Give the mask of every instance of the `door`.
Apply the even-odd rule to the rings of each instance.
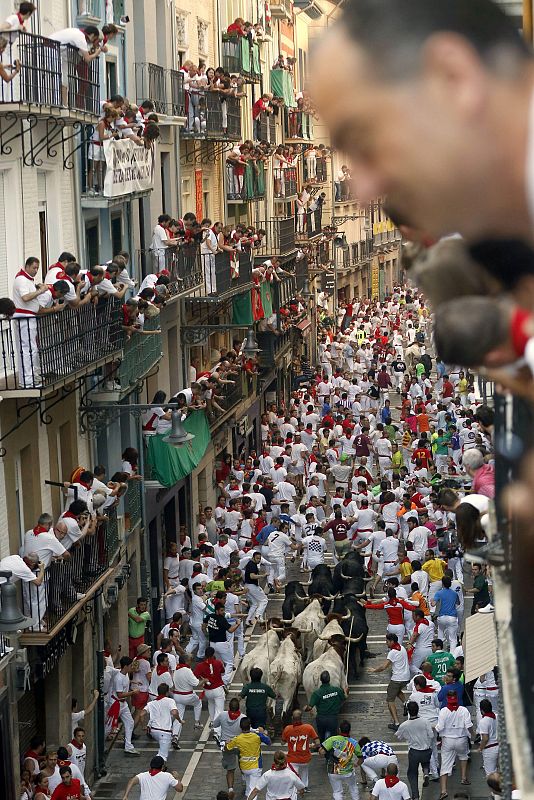
[[[112,216],[111,221],[111,232],[112,252],[112,256],[117,255],[123,248],[122,218],[121,214]]]
[[[39,226],[40,248],[40,255],[42,278],[44,280],[48,267],[49,261],[48,244],[46,204],[42,203],[39,203]]]
[[[100,264],[99,255],[99,244],[98,221],[86,223],[85,235],[86,245],[86,252],[89,266],[91,267]]]
[[[12,735],[9,722],[9,706],[7,692],[0,702],[0,795],[6,798],[15,797],[15,792],[14,779],[12,767],[12,750],[11,745]]]

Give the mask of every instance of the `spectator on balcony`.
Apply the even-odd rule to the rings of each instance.
[[[287,69],[285,58],[283,54],[279,54],[278,58],[277,59],[274,63],[272,67],[273,70],[283,70]]]
[[[101,52],[106,53],[108,52],[107,44],[115,39],[119,34],[119,28],[115,24],[111,23],[107,23],[102,26],[102,37],[100,42],[100,46]]]
[[[103,192],[106,162],[104,148],[104,142],[118,137],[118,133],[115,126],[121,115],[119,110],[109,104],[104,104],[103,111],[103,115],[97,124],[90,141],[88,153],[88,165],[87,180],[88,194],[92,195]]]
[[[23,558],[19,555],[10,555],[0,560],[0,572],[5,571],[11,572],[11,582],[15,582],[20,579],[24,584],[30,583],[37,587],[43,583],[45,566],[44,563],[40,561],[37,553],[30,553]],[[4,578],[0,578],[0,585],[7,580]]]
[[[317,176],[316,172],[317,162],[317,154],[315,146],[311,143],[305,147],[303,155],[306,166],[306,171],[307,175],[306,178],[308,181],[315,182]]]
[[[5,52],[10,42],[5,36],[0,35],[0,79],[5,83],[11,83],[21,70],[21,64],[19,60],[15,59],[13,64],[3,64]],[[14,99],[13,90],[11,93],[11,97],[8,96],[4,99],[4,93],[0,84],[0,99],[7,100]]]
[[[273,96],[271,93],[263,93],[259,99],[255,101],[252,107],[252,116],[254,123],[255,140],[261,140],[261,115],[262,113],[267,115],[272,114],[272,110],[271,103]]]
[[[284,198],[286,193],[284,171],[285,168],[291,166],[290,162],[284,154],[284,147],[280,144],[276,149],[273,155],[274,188],[275,198]]]
[[[0,32],[25,31],[26,27],[25,24],[36,10],[36,6],[33,2],[24,2],[19,3],[18,12],[10,15],[0,26]]]
[[[155,436],[158,422],[160,418],[167,416],[170,421],[171,415],[171,410],[165,412],[163,406],[166,399],[166,393],[159,389],[155,394],[151,402],[151,408],[142,412],[141,418],[143,435],[146,436]]]
[[[62,99],[64,107],[69,104],[69,88],[72,95],[77,94],[80,90],[84,92],[84,88],[78,86],[78,65],[72,63],[72,58],[67,48],[72,47],[76,49],[81,59],[89,63],[100,56],[100,32],[96,26],[88,26],[83,30],[76,28],[66,28],[51,34],[49,38],[60,43],[62,47]]]
[[[59,257],[57,262],[53,264],[49,267],[45,277],[44,283],[49,287],[53,285],[58,281],[66,281],[69,285],[69,289],[64,298],[65,302],[71,307],[77,307],[90,301],[91,297],[89,294],[82,301],[81,294],[82,284],[79,280],[80,266],[76,261],[76,257],[72,254],[68,252],[62,252]]]
[[[67,509],[74,500],[81,500],[85,502],[90,513],[94,510],[93,502],[94,490],[93,486],[94,480],[94,474],[89,470],[80,468],[71,475],[71,481],[64,482],[64,488],[67,489],[65,506]]]
[[[107,269],[101,266],[94,266],[89,270],[80,272],[83,283],[81,293],[84,297],[87,292],[91,292],[93,297],[104,296],[110,296],[114,297],[118,300],[122,299],[129,287],[116,281],[121,270],[120,265],[109,265]]]
[[[166,261],[166,254],[168,247],[177,241],[170,235],[169,227],[172,219],[168,214],[163,214],[158,217],[157,225],[154,228],[150,249],[156,262],[158,270],[160,273],[165,269]]]
[[[228,26],[227,31],[227,36],[233,36],[242,37],[246,35],[245,30],[245,19],[238,17]]]
[[[347,165],[342,165],[341,169],[338,172],[334,183],[335,189],[335,201],[341,201],[347,199],[348,195],[348,184],[345,185],[350,178],[350,174]]]
[[[143,480],[143,476],[138,473],[138,467],[139,455],[137,450],[132,447],[127,447],[122,454],[122,471],[128,475],[128,480]]]
[[[86,536],[94,533],[96,529],[96,517],[92,517],[89,512],[86,503],[81,500],[76,500],[69,505],[68,510],[61,515],[54,527],[54,531],[66,549],[70,550],[74,544],[80,543]]]
[[[202,266],[204,274],[206,291],[207,294],[215,294],[217,290],[216,281],[215,256],[219,252],[218,241],[218,234],[222,228],[222,222],[217,222],[212,226],[211,219],[205,218],[201,222],[202,234],[202,239],[200,247],[200,251],[202,260]]]
[[[184,77],[184,89],[187,95],[188,101],[188,132],[195,132],[199,135],[202,131],[200,107],[200,93],[204,90],[204,86],[208,82],[201,76],[199,76],[198,67],[192,63]],[[204,119],[204,128],[206,123]]]
[[[305,233],[306,225],[306,216],[308,208],[308,202],[309,194],[303,190],[302,192],[297,195],[296,205],[297,215],[297,234],[302,235]]]

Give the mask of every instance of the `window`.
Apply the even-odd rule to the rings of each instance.
[[[46,204],[39,203],[39,226],[40,248],[40,255],[42,276],[43,280],[46,274],[49,262],[48,251],[47,217],[46,210]]]
[[[161,203],[162,213],[168,213],[168,211],[171,207],[171,202],[169,197],[170,185],[170,154],[166,152],[161,152],[161,165],[160,169],[161,173]]]
[[[111,60],[106,60],[106,83],[107,97],[109,98],[116,94],[117,94],[117,66],[116,62]]]
[[[100,264],[99,255],[99,230],[97,221],[86,223],[85,237],[86,251],[89,267]]]
[[[191,178],[182,178],[182,207],[186,212],[192,210],[191,201]]]
[[[112,252],[112,256],[120,252],[123,248],[122,244],[123,240],[122,233],[122,217],[119,213],[119,215],[112,216],[111,221],[111,234]]]

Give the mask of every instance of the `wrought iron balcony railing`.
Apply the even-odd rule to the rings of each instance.
[[[324,157],[317,157],[315,160],[315,172],[313,169],[313,161],[303,157],[303,174],[304,182],[324,183],[328,180],[327,165],[327,159]]]
[[[254,250],[254,257],[280,256],[287,255],[295,251],[296,247],[295,238],[295,225],[293,216],[286,218],[275,218],[265,221],[256,222],[256,230],[265,230],[265,235],[260,243]]]
[[[52,562],[45,570],[43,583],[39,587],[32,583],[24,583],[22,601],[23,614],[32,619],[32,626],[23,633],[21,641],[26,644],[31,643],[35,635],[53,635],[60,628],[62,620],[78,603],[90,596],[112,565],[119,548],[115,509],[110,509],[109,517],[110,523],[103,522],[98,525],[94,534],[86,536],[80,543],[72,546],[69,551],[71,558],[67,560],[60,559]]]
[[[128,484],[128,489],[124,498],[125,518],[125,531],[132,532],[142,521],[142,502],[141,497],[143,490],[143,482],[139,480],[131,480]]]
[[[276,199],[285,199],[285,200],[296,197],[297,191],[297,172],[296,167],[285,167],[281,168],[274,168],[273,172],[274,176],[274,193]]]
[[[227,200],[231,202],[243,202],[249,200],[260,199],[265,197],[265,166],[263,161],[252,162],[248,161],[245,167],[244,174],[239,174],[232,163],[227,161],[226,165],[227,173]]]
[[[310,141],[314,139],[313,128],[313,119],[311,115],[305,112],[292,108],[288,108],[284,116],[285,122],[285,134],[286,138],[295,139],[304,139]]]
[[[111,360],[121,351],[122,343],[120,304],[112,300],[102,299],[96,306],[91,303],[77,308],[67,308],[55,314],[4,319],[0,319],[0,391],[4,393],[15,390],[42,390],[66,380],[77,373],[86,371],[97,363]]]
[[[168,110],[167,89],[166,84],[165,71],[163,67],[149,62],[137,62],[134,64],[135,70],[135,76],[137,103],[141,104],[144,100],[149,99],[154,103],[154,109],[156,113],[163,114],[167,114]]]
[[[308,239],[313,238],[321,234],[322,230],[322,209],[318,209],[315,211],[308,211],[301,215],[297,215],[296,220],[296,231],[297,239]]]
[[[175,70],[169,70],[170,80],[171,102],[171,114],[175,116],[185,117],[186,109],[186,105],[184,85],[184,76],[183,72]]]
[[[238,141],[242,138],[240,98],[229,96],[225,97],[217,92],[206,90],[193,93],[187,95],[187,127],[182,131],[182,136],[186,138],[192,138],[209,139],[223,141]]]
[[[170,282],[168,290],[171,297],[176,296],[186,291],[203,286],[204,282],[204,274],[199,244],[185,244],[175,247],[169,247],[162,251],[144,250],[138,250],[138,274],[143,275],[159,272],[164,269],[170,273]]]
[[[276,115],[262,112],[254,122],[254,136],[257,141],[266,141],[272,144],[276,144]]]
[[[227,251],[216,254],[214,258],[207,255],[203,256],[207,287],[212,287],[212,294],[220,296],[230,291],[248,286],[252,279],[251,274],[252,266],[251,257],[248,252],[237,252],[233,254]],[[215,287],[209,272],[213,273],[213,268],[215,272]]]
[[[223,69],[232,74],[238,73],[252,81],[260,81],[261,77],[261,69],[259,45],[255,41],[251,46],[249,40],[245,37],[236,37],[223,35],[222,40],[222,63]]]
[[[162,336],[160,331],[159,333],[133,333],[130,338],[125,339],[123,347],[123,356],[117,374],[117,379],[122,392],[128,391],[150,372],[162,357]],[[159,313],[156,317],[145,318],[143,331],[159,331],[160,325],[160,318]]]
[[[0,81],[0,104],[19,104],[47,108],[65,108],[94,116],[100,115],[100,96],[98,59],[88,63],[80,56],[77,49],[69,45],[63,45],[51,39],[24,31],[19,31],[17,36],[9,39],[3,57],[4,64],[15,64],[18,60],[21,65],[20,71],[10,83]]]

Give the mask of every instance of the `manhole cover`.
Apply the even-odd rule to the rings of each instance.
[[[357,714],[361,714],[366,713],[369,709],[369,703],[362,701],[351,701],[349,702],[345,702],[343,706],[343,712]]]

